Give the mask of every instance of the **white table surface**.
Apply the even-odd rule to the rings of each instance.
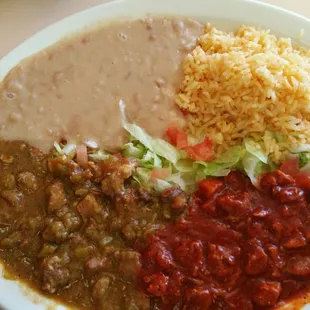
[[[0,58],[3,56],[25,39],[44,27],[64,17],[73,13],[91,6],[106,2],[111,0],[0,0]],[[297,12],[310,18],[310,0],[262,0]],[[190,1],[188,0],[179,0],[182,1]]]

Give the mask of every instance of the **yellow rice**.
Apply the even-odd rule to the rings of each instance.
[[[192,135],[198,137],[207,136],[214,141],[216,155],[219,155],[231,147],[240,144],[243,138],[248,137],[253,139],[277,162],[284,160],[290,150],[301,145],[310,143],[310,52],[307,48],[297,47],[292,44],[291,39],[283,38],[278,39],[268,31],[243,26],[234,33],[228,33],[217,30],[208,24],[205,29],[205,33],[199,38],[197,47],[186,58],[183,65],[184,79],[176,101],[181,108],[189,113],[187,117],[188,132]]]

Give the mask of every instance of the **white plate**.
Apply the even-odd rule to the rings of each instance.
[[[233,30],[242,24],[258,26],[272,30],[275,34],[298,39],[301,29],[305,29],[302,44],[310,44],[310,21],[304,17],[273,6],[250,0],[145,0],[115,0],[115,1],[94,7],[73,15],[43,30],[21,44],[6,56],[0,60],[0,81],[4,78],[9,71],[23,59],[37,52],[58,41],[62,38],[72,33],[81,31],[88,27],[93,27],[96,23],[119,19],[133,19],[143,17],[149,14],[154,15],[181,15],[194,18],[203,22],[210,22],[222,29],[227,30]],[[0,276],[0,304],[8,310],[16,310],[65,309],[44,298],[15,282],[9,281]],[[292,306],[287,305],[286,309],[292,309]],[[310,304],[304,308],[310,309]],[[298,305],[296,309],[300,308]]]

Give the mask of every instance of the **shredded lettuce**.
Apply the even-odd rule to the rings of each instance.
[[[74,158],[74,157],[76,153],[76,144],[72,143],[66,145],[62,148],[59,143],[55,142],[54,141],[54,146],[57,152],[63,155],[67,155],[65,156],[69,158]]]
[[[137,159],[140,167],[144,170],[139,170],[135,176],[143,184],[149,187],[160,189],[164,188],[169,185],[177,185],[184,189],[194,189],[199,180],[209,176],[220,177],[228,175],[232,170],[236,169],[243,170],[249,177],[254,184],[256,184],[258,175],[274,168],[274,164],[269,159],[267,155],[258,143],[250,139],[244,139],[242,145],[236,147],[232,147],[213,162],[195,161],[186,158],[186,155],[167,142],[161,139],[151,137],[141,128],[138,125],[129,123],[126,117],[125,110],[125,104],[121,100],[119,104],[121,112],[123,127],[132,135],[132,142],[126,145],[123,150],[123,156],[129,155]],[[162,168],[168,166],[172,168],[172,174],[165,180],[154,180],[151,176],[151,172],[153,168]],[[284,137],[277,133],[277,139],[283,141]],[[270,132],[266,132],[265,135],[274,135]]]
[[[186,152],[179,150],[169,143],[161,139],[152,137],[143,129],[137,125],[128,121],[125,112],[125,103],[120,100],[119,105],[121,113],[122,125],[131,136],[130,142],[126,143],[121,150],[122,156],[136,159],[138,166],[133,176],[133,180],[144,186],[151,191],[160,192],[172,186],[178,186],[184,190],[189,191],[194,191],[199,180],[212,176],[217,177],[222,177],[228,175],[231,171],[236,169],[244,171],[249,177],[254,185],[256,185],[258,176],[263,173],[277,168],[260,145],[253,140],[246,138],[241,145],[231,148],[215,160],[211,162],[195,161],[188,158]],[[310,144],[298,149],[292,150],[294,156],[298,155],[302,170],[310,172]],[[104,160],[112,156],[103,150],[99,149],[98,144],[91,142],[89,146],[91,150],[89,157],[95,160]],[[56,151],[71,158],[75,157],[76,149],[76,144],[69,144],[63,147],[57,143],[54,144]],[[151,171],[155,168],[169,168],[172,172],[165,180],[154,178]],[[266,132],[265,137],[271,136],[276,138],[279,143],[286,138],[278,133]]]
[[[175,164],[175,168],[178,172],[185,173],[189,173],[193,171],[194,168],[194,171],[196,167],[193,166],[193,160],[189,159],[181,159]]]
[[[159,192],[165,189],[176,185],[187,191],[195,185],[195,170],[193,167],[193,161],[186,158],[187,157],[186,153],[177,149],[169,143],[161,139],[152,137],[143,129],[137,125],[128,122],[125,111],[125,105],[123,101],[120,101],[119,104],[121,112],[122,122],[123,127],[131,136],[131,142],[124,145],[122,149],[122,156],[131,157],[136,159],[138,163],[138,167],[133,177],[139,183],[143,185],[150,190]],[[151,176],[153,168],[171,168],[172,174],[165,180],[157,179]]]
[[[243,144],[246,151],[242,159],[242,167],[244,171],[248,176],[253,184],[257,186],[257,179],[260,174],[270,171],[274,168],[274,164],[269,160],[268,155],[264,151],[259,144],[252,140],[248,139],[244,139]],[[271,134],[273,133],[268,133]]]
[[[62,149],[59,144],[60,143],[54,142],[54,146],[57,152],[62,154],[63,152],[62,153]]]
[[[269,163],[268,162],[268,158],[267,154],[263,151],[260,145],[254,141],[249,139],[244,139],[244,145],[247,152],[255,157],[260,161],[265,164]]]
[[[101,150],[100,149],[97,153],[89,154],[89,157],[94,160],[98,161],[100,160],[102,161],[108,159],[111,155]]]
[[[241,160],[245,152],[245,149],[240,146],[236,146],[238,147],[233,147],[221,155],[216,161],[210,162],[197,161],[193,163],[193,166],[197,168],[203,169],[203,172],[205,176],[217,176],[215,177],[225,176],[229,174],[232,169],[236,168],[238,164]]]
[[[308,164],[309,162],[310,164],[310,153],[307,153],[303,152],[298,155],[299,161],[300,166],[302,167]]]
[[[243,156],[242,162],[243,168],[246,173],[250,179],[253,184],[256,185],[257,183],[257,178],[259,174],[263,171],[264,164],[259,158],[248,152]]]
[[[177,149],[169,143],[161,139],[157,138],[153,138],[143,129],[137,125],[132,123],[128,123],[125,111],[125,104],[121,99],[119,103],[121,114],[123,127],[130,133],[132,137],[140,142],[145,147],[149,150],[162,157],[174,164],[176,164],[178,160],[184,156],[183,152]]]
[[[301,168],[300,170],[303,172],[310,173],[310,153],[303,152],[298,155],[299,163],[299,164]]]
[[[293,153],[300,154],[298,153],[310,152],[310,144],[304,144],[299,146],[293,147],[289,150]]]
[[[173,185],[169,182],[164,180],[158,179],[152,177],[149,170],[144,168],[138,167],[135,172],[134,177],[137,182],[142,185],[146,188],[150,190],[150,191],[161,192],[166,189],[171,187]]]
[[[128,157],[130,157],[140,159],[142,158],[146,148],[141,145],[136,146],[133,142],[129,142],[123,146],[122,151],[123,156]]]

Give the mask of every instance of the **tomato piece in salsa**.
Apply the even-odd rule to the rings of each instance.
[[[310,279],[310,228],[309,177],[301,182],[293,176],[279,170],[263,175],[260,180],[260,190],[254,187],[246,176],[238,172],[232,172],[224,178],[210,178],[200,182],[198,191],[192,196],[191,201],[184,215],[171,224],[159,230],[149,238],[146,248],[142,250],[142,266],[140,276],[141,285],[145,292],[156,299],[158,309],[199,309],[203,310],[234,309],[250,310],[271,308],[282,300],[296,296],[306,289]],[[297,184],[304,184],[302,188]]]

